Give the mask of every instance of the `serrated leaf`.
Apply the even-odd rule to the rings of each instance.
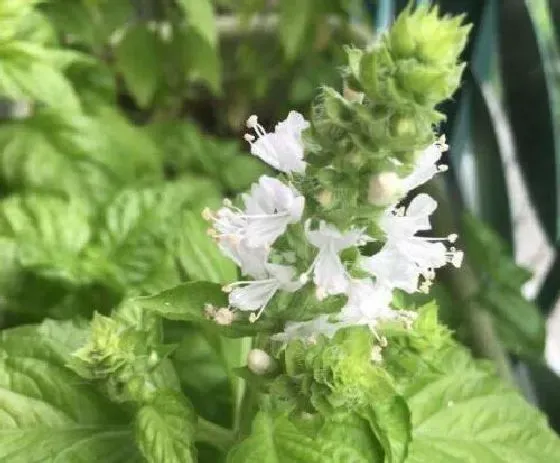
[[[380,457],[376,441],[364,421],[357,417],[342,413],[327,418],[325,423],[318,432],[310,432],[305,426],[297,426],[284,415],[275,416],[272,412],[261,411],[256,417],[254,421],[251,435],[231,450],[227,459],[228,463],[338,463],[342,462],[365,463],[374,463],[384,461]]]
[[[410,408],[413,433],[407,463],[443,462],[450,463],[476,462],[495,463],[537,463],[557,460],[560,453],[560,439],[548,427],[544,416],[527,404],[517,392],[505,386],[492,374],[479,370],[468,371],[457,369],[444,375],[428,375],[419,379],[406,391],[407,401]]]
[[[194,449],[194,440],[196,416],[190,404],[184,396],[174,391],[158,391],[152,402],[142,406],[138,412],[136,420],[136,439],[139,447],[147,461],[151,463],[188,463],[196,461]]]
[[[283,0],[280,4],[280,18],[279,31],[281,42],[284,48],[287,58],[292,59],[295,57],[304,38],[306,30],[309,24],[311,15],[313,10],[313,0]]]
[[[55,462],[80,463],[86,461],[101,461],[115,463],[141,462],[141,458],[135,447],[126,412],[108,401],[92,386],[73,373],[64,366],[69,350],[75,343],[72,325],[67,323],[55,328],[50,321],[50,326],[27,326],[3,331],[0,336],[0,459],[14,463],[43,462],[50,461]],[[62,329],[67,335],[60,337]]]
[[[213,8],[213,4],[211,0],[178,0],[179,6],[182,8],[186,15],[186,21],[189,27],[193,29],[213,48],[217,45],[217,31]]]
[[[144,25],[135,25],[128,28],[124,36],[115,48],[115,54],[117,62],[117,67],[122,74],[128,88],[131,92],[140,107],[148,107],[152,101],[161,81],[161,76],[160,72],[161,66],[158,49],[159,47],[158,37],[155,32],[149,29]]]

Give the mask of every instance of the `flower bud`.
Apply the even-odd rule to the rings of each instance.
[[[270,356],[264,351],[260,349],[252,349],[249,353],[247,359],[247,365],[250,371],[257,375],[263,375],[267,373],[271,369],[272,365],[272,360]]]
[[[401,193],[401,180],[395,172],[382,172],[372,176],[369,181],[368,198],[369,203],[376,206],[387,206],[395,202]]]

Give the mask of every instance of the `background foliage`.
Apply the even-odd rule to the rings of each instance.
[[[120,1],[98,0],[6,0],[0,3],[0,87],[2,118],[0,125],[0,324],[0,385],[6,398],[1,426],[11,431],[0,438],[0,456],[6,461],[192,461],[195,445],[200,461],[217,461],[232,439],[211,423],[249,433],[252,424],[240,422],[240,408],[254,406],[242,401],[246,385],[237,375],[246,358],[248,342],[220,336],[189,311],[174,312],[173,293],[162,293],[169,310],[151,314],[161,301],[146,297],[180,284],[197,285],[199,280],[219,284],[235,279],[236,268],[223,259],[207,234],[199,210],[244,189],[266,169],[238,142],[248,115],[257,112],[267,126],[284,117],[291,107],[306,113],[319,85],[340,86],[338,67],[344,63],[343,44],[368,45],[406,3],[397,1],[301,0],[200,0]],[[449,273],[435,290],[444,320],[476,354],[494,359],[503,376],[513,377],[529,399],[540,405],[559,430],[558,379],[544,367],[545,317],[558,297],[560,262],[557,255],[534,304],[522,296],[521,287],[531,275],[514,263],[511,206],[505,180],[503,126],[511,133],[530,196],[551,244],[560,252],[560,94],[558,30],[560,3],[542,0],[440,1],[443,12],[465,13],[474,26],[464,59],[470,62],[461,91],[441,109],[448,117],[441,129],[450,135],[452,174],[448,183],[432,186],[442,205],[441,230],[461,228],[461,245],[469,259],[461,272]],[[305,434],[272,406],[257,415],[252,436],[234,449],[229,461],[274,461],[275,455],[295,461],[313,461],[306,453],[313,449],[316,461],[324,461],[335,447],[349,459],[376,461],[388,451],[398,462],[399,448],[376,448],[366,413],[384,413],[380,408],[336,417]],[[432,365],[442,376],[412,385],[399,385],[410,400],[417,438],[408,458],[411,462],[445,456],[425,453],[443,438],[436,430],[456,421],[462,409],[425,410],[421,397],[427,394],[471,408],[478,394],[503,398],[512,394],[475,366],[477,382],[467,393],[451,390],[446,382],[458,371],[446,371],[440,358]],[[85,323],[96,312],[93,329],[120,335],[108,340],[118,349],[122,340],[134,346],[134,369],[101,359],[95,369],[68,355],[87,341]],[[148,371],[163,394],[153,401],[146,400],[146,391],[135,387],[134,378]],[[510,419],[532,422],[535,430],[543,428],[543,420],[520,403],[508,409]],[[547,449],[550,442],[529,432],[517,438],[522,451]],[[481,462],[496,448],[511,446],[498,440],[476,454]],[[462,161],[470,152],[475,175],[463,179]],[[196,287],[203,299],[211,300],[219,286]],[[342,423],[349,431],[345,438],[360,443],[352,446],[334,431]],[[400,435],[399,423],[386,423],[388,434]],[[487,433],[492,434],[492,410],[483,419]],[[478,201],[470,200],[468,184],[475,181]],[[451,457],[462,459],[473,447],[464,447]],[[152,372],[151,358],[165,359]],[[92,380],[85,383],[67,364]],[[468,430],[458,426],[453,432],[464,437]],[[117,318],[104,318],[117,306]],[[32,460],[24,449],[37,448]],[[106,376],[97,377],[101,364]]]

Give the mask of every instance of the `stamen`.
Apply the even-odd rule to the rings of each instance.
[[[230,293],[232,290],[232,284],[230,284],[222,286],[221,290],[225,293]]]
[[[375,363],[381,363],[383,359],[381,354],[382,352],[382,348],[376,345],[372,347],[370,356],[370,360]]]
[[[209,228],[207,231],[207,235],[213,238],[217,238],[219,235],[217,231],[213,228]]]
[[[258,124],[258,117],[255,115],[250,115],[246,122],[246,126],[249,128],[256,128],[256,127]]]
[[[439,172],[446,172],[448,169],[448,165],[442,164],[440,165],[438,165],[437,168]]]
[[[317,300],[320,301],[324,300],[326,297],[326,293],[324,289],[320,287],[317,287],[315,293]]]
[[[251,143],[257,138],[253,135],[248,133],[244,135],[244,139],[248,142]]]
[[[309,277],[308,273],[302,273],[299,277],[298,279],[300,283],[304,285],[305,284],[309,281]]]
[[[458,236],[458,235],[454,233],[455,234],[449,234],[447,238],[450,243],[454,243],[457,240]]]
[[[224,206],[229,208],[232,207],[232,203],[230,199],[228,198],[224,198],[222,202]]]
[[[453,250],[453,251],[449,253],[447,257],[449,262],[455,267],[458,268],[462,265],[462,262],[464,257],[464,253],[461,251],[457,251]]]

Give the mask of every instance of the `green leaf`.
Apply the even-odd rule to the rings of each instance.
[[[13,99],[34,100],[44,102],[50,107],[72,111],[79,110],[80,104],[76,94],[55,60],[48,58],[56,56],[50,54],[48,50],[36,44],[24,42],[12,42],[3,45],[0,49],[0,60],[2,64],[0,71],[0,94]]]
[[[144,25],[134,25],[127,29],[126,33],[115,49],[116,60],[118,69],[122,74],[128,88],[131,92],[140,107],[148,107],[152,101],[159,86],[161,81],[161,65],[158,55],[159,44],[157,36],[155,32],[149,29]]]
[[[155,395],[153,401],[143,406],[138,412],[136,420],[136,437],[137,443],[147,461],[151,463],[187,463],[196,461],[194,446],[195,422],[196,416],[190,404],[185,397],[174,391],[158,391]]]
[[[294,59],[298,52],[304,38],[306,30],[310,22],[310,17],[313,11],[313,0],[283,0],[280,4],[280,15],[279,34],[285,52],[288,59]]]
[[[216,47],[218,38],[215,17],[214,18],[213,4],[211,0],[178,0],[179,5],[186,14],[186,21],[189,27],[196,31],[212,48]]]
[[[560,440],[548,426],[544,416],[527,404],[517,392],[501,383],[494,375],[481,370],[456,368],[454,372],[420,377],[408,388],[406,395],[411,414],[413,433],[407,463],[424,463],[428,461],[452,463],[462,463],[466,461],[493,463],[537,463],[557,460],[560,453]]]
[[[324,425],[316,432],[310,431],[307,426],[298,426],[283,415],[276,415],[270,412],[261,411],[254,420],[251,435],[231,450],[227,458],[228,463],[336,463],[344,462],[363,463],[372,463],[384,461],[380,456],[378,446],[365,421],[355,416],[342,413],[327,418]]]
[[[237,270],[233,262],[223,256],[218,246],[208,235],[207,231],[208,227],[208,223],[201,218],[200,214],[196,214],[192,212],[185,212],[182,217],[181,225],[178,229],[178,258],[186,274],[193,280],[197,280],[208,281],[214,283],[227,283],[236,279],[237,274]]]
[[[41,326],[28,326],[2,331],[0,338],[0,460],[18,463],[56,461],[72,463],[95,461],[118,463],[140,462],[141,458],[135,447],[127,413],[122,409],[104,398],[95,388],[64,367],[69,352],[81,337],[81,330],[74,332],[75,327],[69,323],[48,322]]]
[[[20,121],[13,121],[0,126],[0,148],[2,155],[0,166],[0,175],[9,189],[28,188],[58,192],[72,197],[79,196],[91,202],[105,201],[118,188],[134,179],[135,169],[138,164],[134,154],[127,156],[117,156],[118,152],[114,150],[106,135],[103,122],[81,115],[43,109],[35,113],[33,117]]]
[[[87,214],[84,205],[78,201],[69,202],[59,198],[46,196],[29,195],[27,196],[13,196],[0,203],[0,235],[15,243],[15,259],[21,267],[33,270],[45,276],[77,283],[92,281],[95,277],[95,269],[89,266],[83,256],[91,238],[91,232]]]
[[[178,37],[185,55],[186,67],[186,76],[188,80],[196,81],[200,80],[207,83],[210,89],[216,94],[220,94],[222,82],[222,63],[217,50],[195,30],[189,29],[186,31],[180,31]]]
[[[205,320],[204,315],[204,308],[205,304],[209,303],[217,307],[222,307],[227,306],[227,298],[220,285],[215,283],[196,281],[178,285],[171,289],[164,291],[152,296],[136,298],[133,302],[142,309],[154,312],[164,318],[172,320],[178,320],[198,322]]]

